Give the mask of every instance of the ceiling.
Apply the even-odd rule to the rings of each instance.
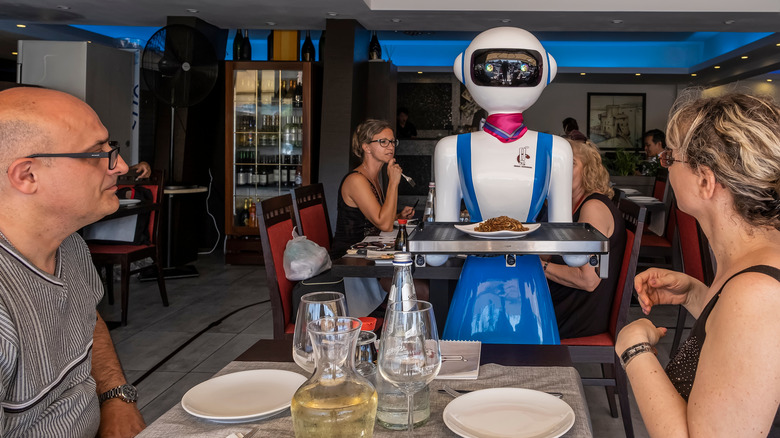
[[[67,25],[165,26],[167,16],[196,16],[218,27],[250,29],[254,32],[271,29],[325,29],[326,19],[356,19],[365,29],[382,31],[386,37],[396,32],[399,39],[439,41],[468,41],[478,32],[497,26],[516,26],[532,31],[545,43],[560,46],[557,53],[563,53],[564,46],[581,55],[591,49],[593,59],[601,59],[608,53],[619,59],[649,48],[664,52],[668,62],[678,56],[680,48],[699,55],[680,68],[670,69],[662,65],[643,65],[642,72],[655,74],[656,79],[662,81],[664,77],[694,73],[712,83],[739,76],[763,74],[780,69],[779,40],[775,32],[780,30],[780,1],[776,0],[659,0],[642,2],[619,0],[548,0],[542,3],[519,0],[344,0],[26,0],[9,1],[0,0],[0,58],[12,59],[17,39],[91,39],[111,44],[113,40]],[[561,73],[579,76],[580,71],[601,75],[633,75],[633,71],[612,64],[587,66],[580,60],[573,63],[559,62],[562,66]],[[707,52],[717,34],[724,45],[719,51]],[[717,64],[723,66],[718,72],[711,69]],[[748,54],[748,61],[739,58]]]

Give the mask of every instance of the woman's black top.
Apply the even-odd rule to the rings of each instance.
[[[336,229],[333,241],[331,247],[331,256],[334,260],[344,255],[350,246],[363,240],[366,236],[379,234],[380,230],[362,214],[359,208],[347,205],[344,201],[341,192],[343,184],[347,177],[353,173],[357,173],[361,175],[359,171],[352,171],[343,178],[340,184],[338,192],[337,213]],[[380,205],[383,203],[382,199],[373,184],[369,181],[370,185],[375,196]]]
[[[609,239],[609,253],[608,278],[602,280],[593,292],[589,292],[559,284],[550,280],[548,282],[561,338],[569,338],[596,335],[607,331],[610,317],[611,308],[622,264],[626,241],[625,223],[618,209],[608,197],[599,193],[594,193],[585,198],[573,215],[573,221],[578,222],[582,205],[591,200],[596,200],[606,205],[610,210],[614,224],[614,230]],[[555,256],[550,259],[551,263],[565,264],[561,256]]]
[[[745,272],[758,272],[769,276],[780,282],[780,270],[774,267],[766,265],[757,265],[745,269],[735,274],[728,279],[721,288],[712,298],[702,311],[694,325],[688,338],[680,348],[675,356],[668,364],[665,371],[677,391],[687,402],[693,386],[702,347],[706,337],[706,322],[716,304],[726,284],[735,277]],[[772,437],[780,437],[780,409],[777,410],[775,418],[767,436]],[[752,358],[756,361],[760,358]]]

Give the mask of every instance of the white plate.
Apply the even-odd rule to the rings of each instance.
[[[661,201],[654,197],[648,196],[628,196],[627,198],[633,201],[641,203],[656,203],[661,202]]]
[[[468,224],[461,225],[459,224],[454,225],[455,228],[474,237],[496,239],[508,239],[522,237],[538,229],[542,225],[538,223],[526,223],[522,224],[529,230],[523,231],[510,231],[480,232],[473,230],[483,222],[478,223]]]
[[[459,436],[467,438],[559,438],[571,428],[575,420],[574,412],[568,404],[554,396],[538,391],[519,388],[494,388],[471,392],[460,396],[450,402],[444,409],[443,419],[447,427]]]
[[[181,401],[183,409],[194,416],[220,422],[241,422],[258,420],[275,414],[289,407],[294,393],[307,378],[298,373],[281,370],[266,369],[237,372],[214,378],[197,385],[185,393]]]
[[[121,206],[126,205],[131,205],[140,203],[142,201],[139,199],[121,199],[120,197],[119,201],[119,205]]]

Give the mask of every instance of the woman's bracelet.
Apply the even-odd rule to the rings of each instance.
[[[550,263],[549,260],[547,262],[546,260],[543,266],[543,271],[546,271],[549,264]]]
[[[644,353],[653,352],[654,348],[649,342],[642,342],[627,348],[620,356],[620,362],[624,370],[628,363],[634,358],[639,355]]]

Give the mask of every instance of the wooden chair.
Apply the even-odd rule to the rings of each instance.
[[[310,240],[330,251],[331,247],[332,239],[331,227],[326,202],[323,185],[320,183],[295,188],[291,191],[296,221],[300,234],[305,236]]]
[[[660,201],[665,202],[666,200],[665,198],[667,194],[668,180],[668,169],[662,167],[659,168],[655,178],[653,189],[653,196]]]
[[[105,270],[104,280],[109,303],[113,304],[113,266],[119,263],[121,271],[121,326],[127,325],[129,294],[129,282],[130,276],[148,268],[130,269],[131,263],[148,257],[152,259],[152,266],[156,269],[158,285],[163,304],[166,308],[169,305],[161,263],[163,259],[158,241],[159,221],[163,196],[164,180],[163,171],[153,171],[149,179],[136,181],[134,176],[123,175],[118,180],[117,184],[119,188],[125,187],[142,186],[152,191],[154,206],[149,221],[149,234],[151,242],[147,244],[108,244],[87,242],[93,261],[99,270]]]
[[[631,418],[626,375],[614,350],[616,336],[627,323],[629,307],[634,288],[633,281],[636,271],[640,244],[643,232],[646,213],[646,208],[639,205],[628,199],[621,199],[619,208],[626,222],[626,244],[623,254],[623,260],[612,305],[608,331],[597,335],[574,338],[561,339],[561,345],[567,345],[573,361],[579,363],[600,363],[602,368],[602,376],[595,378],[582,378],[583,385],[606,386],[611,415],[617,418],[617,408],[615,404],[614,393],[616,388],[620,406],[626,437],[634,437]]]
[[[291,338],[294,331],[294,323],[292,323],[292,291],[294,283],[287,279],[284,272],[283,257],[287,242],[292,239],[292,233],[295,223],[293,203],[290,193],[264,200],[257,204],[257,213],[259,220],[259,229],[273,314],[273,325],[274,339]]]
[[[708,241],[696,219],[674,206],[682,261],[683,272],[707,285],[711,285],[714,278],[714,266]],[[675,355],[681,339],[688,313],[684,307],[680,304],[670,356],[671,358]]]

